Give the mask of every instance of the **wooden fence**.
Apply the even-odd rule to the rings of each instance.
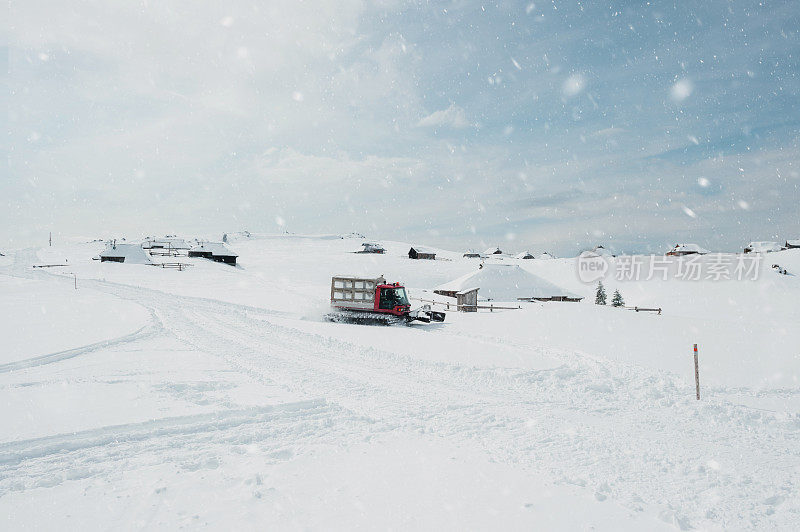
[[[451,306],[459,311],[463,308],[470,309],[488,309],[491,313],[494,310],[517,310],[522,308],[521,306],[513,307],[498,306],[493,304],[485,305],[459,305],[456,303],[433,301],[420,298],[409,298],[416,300],[437,305],[444,306],[447,310],[451,310]]]
[[[151,256],[165,256],[180,257],[178,256],[188,257],[188,250],[172,250],[160,248],[156,248],[148,251]]]
[[[658,314],[659,315],[661,315],[662,309],[660,308],[656,308],[632,307],[626,306],[622,308],[624,308],[628,310],[633,310],[636,312],[654,312]]]
[[[188,268],[191,264],[181,263],[154,263],[153,266],[164,268],[176,269],[182,271]]]

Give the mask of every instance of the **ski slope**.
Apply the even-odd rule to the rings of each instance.
[[[477,262],[440,249],[436,261],[411,261],[404,256],[409,244],[386,242],[387,255],[353,255],[361,241],[335,238],[274,236],[233,243],[240,267],[182,258],[193,265],[186,271],[92,261],[97,243],[16,252],[12,263],[0,267],[0,294],[30,289],[30,300],[41,303],[51,291],[84,309],[97,330],[61,320],[62,312],[31,320],[26,330],[4,319],[2,333],[14,345],[32,344],[0,365],[0,509],[14,528],[230,528],[577,529],[796,529],[800,524],[800,347],[796,303],[800,290],[797,276],[776,276],[767,268],[757,281],[738,283],[655,281],[615,284],[632,304],[660,304],[662,316],[593,306],[593,286],[578,282],[573,259],[526,261],[503,258],[588,299],[581,303],[522,304],[520,309],[468,314],[448,313],[446,323],[406,327],[371,327],[323,322],[331,274],[378,275],[405,282],[412,297],[432,298],[431,288],[475,270]],[[695,401],[690,344],[700,343],[703,401]],[[780,252],[781,265],[800,273],[800,253]],[[30,265],[59,259],[70,267],[35,271]]]

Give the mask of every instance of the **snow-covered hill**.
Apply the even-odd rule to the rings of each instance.
[[[332,275],[366,275],[405,283],[412,298],[447,302],[432,289],[476,270],[481,261],[439,249],[435,261],[407,259],[408,243],[382,241],[386,255],[356,254],[360,239],[278,235],[229,239],[240,264],[236,267],[182,256],[186,271],[94,261],[102,242],[12,252],[0,264],[0,329],[5,347],[0,353],[0,510],[15,528],[171,528],[205,525],[215,529],[248,528],[576,529],[740,528],[789,529],[800,527],[800,311],[800,254],[795,250],[767,254],[755,280],[677,279],[678,258],[635,280],[605,279],[608,295],[618,288],[630,307],[662,308],[662,315],[594,305],[595,284],[580,281],[577,259],[531,260],[497,257],[488,261],[516,265],[585,299],[580,303],[489,302],[520,309],[448,314],[445,324],[373,327],[324,322]],[[693,343],[699,343],[702,401],[694,400]],[[644,272],[655,268],[656,257],[641,257]],[[771,264],[778,263],[794,275],[778,275]],[[59,267],[33,269],[34,264],[65,264]],[[612,269],[627,259],[607,258]]]

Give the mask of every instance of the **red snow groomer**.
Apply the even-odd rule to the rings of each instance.
[[[445,313],[432,311],[428,304],[412,311],[405,289],[400,283],[389,283],[382,277],[376,278],[332,277],[331,286],[331,302],[332,312],[325,316],[331,321],[370,324],[379,324],[410,323],[414,321],[429,322],[444,322]]]

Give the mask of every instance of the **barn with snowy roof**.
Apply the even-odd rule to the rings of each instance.
[[[429,248],[418,246],[414,246],[410,248],[408,254],[409,258],[414,259],[418,259],[435,260],[436,255],[435,251]]]
[[[744,253],[764,253],[781,251],[782,247],[777,242],[771,241],[758,241],[756,242],[751,242],[743,249]]]
[[[595,256],[604,257],[613,257],[614,255],[607,249],[602,245],[597,245],[589,252]]]
[[[363,253],[384,254],[387,250],[380,244],[373,242],[364,242],[362,245],[362,250],[355,252],[358,253]]]
[[[203,242],[189,249],[188,257],[200,257],[227,264],[235,265],[237,260],[238,254],[229,249],[225,244],[217,242]]]
[[[100,254],[100,258],[101,262],[113,262],[133,264],[152,264],[150,257],[140,244],[112,243],[107,245],[106,249]]]
[[[530,272],[515,264],[483,264],[481,268],[435,288],[434,293],[455,298],[459,292],[479,287],[481,299],[501,301],[533,300],[540,301],[580,301],[582,298]]]
[[[696,244],[692,243],[687,243],[685,244],[676,244],[671,250],[666,253],[667,256],[682,256],[698,254],[701,255],[707,254],[710,252]]]

